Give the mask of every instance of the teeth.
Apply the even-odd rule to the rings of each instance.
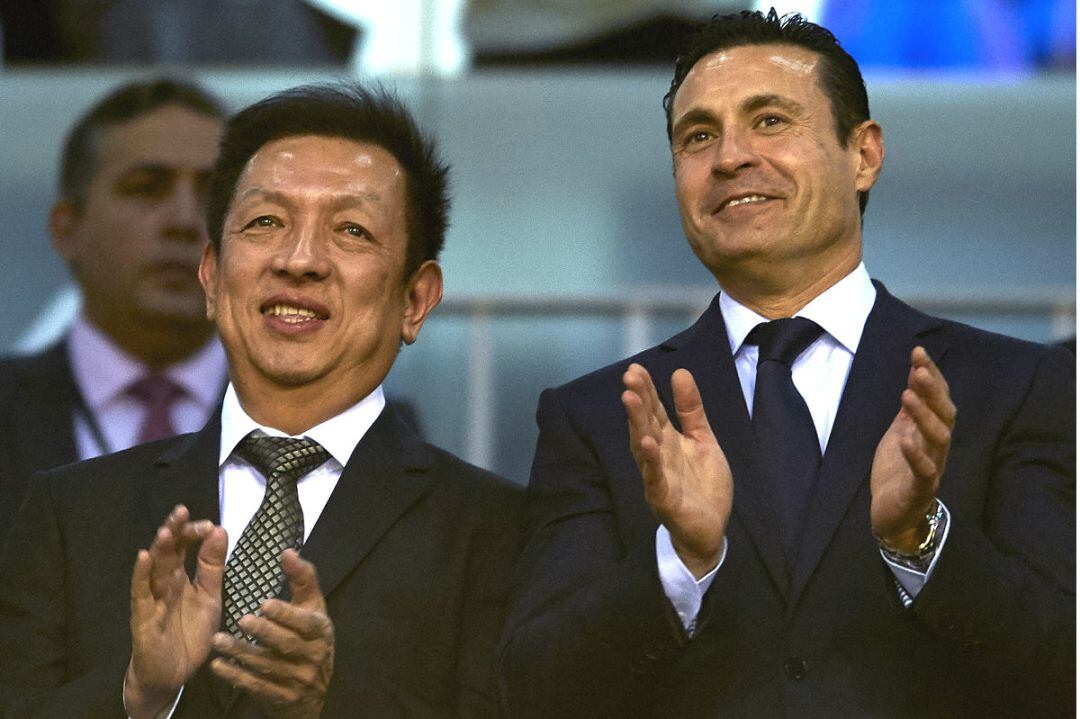
[[[300,322],[309,319],[317,319],[318,315],[309,309],[279,304],[267,308],[264,314],[283,318],[286,322]]]
[[[752,202],[757,202],[766,200],[766,197],[758,195],[753,195],[741,198],[732,200],[726,203],[724,207],[730,207],[735,205],[748,204]]]

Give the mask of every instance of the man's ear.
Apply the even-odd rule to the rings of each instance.
[[[406,284],[404,310],[401,333],[402,341],[406,344],[412,344],[416,340],[429,313],[442,300],[443,286],[443,278],[440,265],[431,259],[423,263],[412,275]]]
[[[853,160],[856,164],[856,191],[861,192],[868,192],[876,182],[882,170],[885,154],[882,130],[881,126],[873,120],[866,120],[853,130],[848,147],[852,150]]]
[[[77,240],[75,236],[77,227],[79,223],[79,216],[74,206],[68,200],[58,200],[51,207],[48,218],[48,228],[54,249],[64,260],[72,270],[77,258]]]
[[[202,254],[198,271],[199,280],[204,290],[206,301],[206,315],[208,320],[214,321],[216,316],[216,303],[217,253],[212,243],[208,242],[205,246]]]

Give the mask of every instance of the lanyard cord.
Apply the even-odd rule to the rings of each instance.
[[[100,425],[95,416],[86,403],[81,392],[76,385],[73,389],[76,401],[76,410],[77,414],[82,416],[89,430],[91,436],[99,451],[99,455],[106,455],[113,452],[105,437]],[[77,433],[75,437],[76,443],[76,454],[78,454]]]

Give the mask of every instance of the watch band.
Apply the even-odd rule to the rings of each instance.
[[[905,553],[890,545],[875,533],[875,538],[881,550],[888,559],[902,566],[917,572],[926,572],[937,548],[939,541],[944,529],[945,513],[944,506],[937,498],[925,517],[929,528],[926,537],[913,553]]]

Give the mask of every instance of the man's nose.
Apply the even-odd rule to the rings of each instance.
[[[204,215],[205,199],[203,191],[192,181],[180,181],[175,184],[172,192],[169,197],[166,232],[171,236],[191,241],[206,242],[207,234]]]
[[[715,144],[713,158],[713,171],[720,174],[732,174],[741,169],[753,165],[757,158],[750,135],[746,132],[738,129],[732,129],[724,131]]]
[[[313,223],[301,223],[292,227],[283,239],[272,261],[272,268],[276,274],[289,276],[296,279],[321,279],[329,274],[331,265],[327,257],[325,244],[320,237],[318,227]]]

